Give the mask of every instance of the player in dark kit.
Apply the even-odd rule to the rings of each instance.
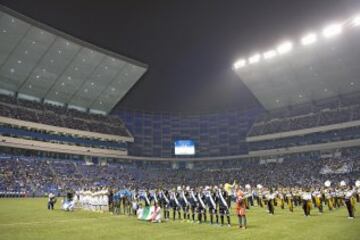
[[[166,190],[161,190],[158,195],[160,206],[162,209],[163,207],[164,218],[165,220],[169,220],[170,216],[170,209],[169,211],[170,205],[170,199],[169,192]]]
[[[177,211],[178,215],[178,219],[181,220],[181,216],[180,209],[181,209],[180,204],[178,198],[179,197],[178,194],[174,188],[169,194],[170,196],[170,206],[173,210],[173,220],[175,220],[176,214]]]
[[[109,189],[108,197],[109,195],[108,200],[109,212],[113,212],[114,205],[112,204],[114,204],[113,199],[114,194],[113,189]]]
[[[149,207],[151,206],[151,202],[153,199],[153,198],[150,193],[149,190],[147,190],[140,195],[140,199],[143,199],[145,203],[145,207]]]
[[[227,203],[228,195],[227,191],[220,185],[220,187],[218,190],[218,199],[219,209],[221,224],[223,227],[224,223],[224,216],[228,217],[227,218],[227,223],[229,228],[231,226],[230,219],[230,214],[229,207]]]
[[[205,188],[206,200],[209,209],[210,219],[210,224],[212,224],[214,223],[213,219],[215,214],[216,220],[216,224],[218,224],[218,220],[217,205],[217,187],[215,186],[213,191],[208,187]]]
[[[196,193],[195,193],[193,188],[192,187],[188,193],[188,200],[191,212],[192,222],[195,222],[195,215],[198,199],[197,201]]]
[[[202,223],[202,219],[205,223],[207,221],[206,208],[206,196],[204,194],[203,189],[204,188],[200,187],[197,194],[197,200],[198,200],[197,204],[198,222],[201,223]]]
[[[190,209],[188,199],[189,195],[188,190],[190,190],[190,187],[186,188],[188,189],[182,188],[181,187],[179,192],[178,190],[179,196],[179,202],[183,211],[183,220],[185,221],[186,219],[190,220],[189,207]]]

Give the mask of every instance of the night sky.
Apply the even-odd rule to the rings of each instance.
[[[149,70],[119,104],[119,108],[140,109],[151,111],[186,111],[191,112],[223,110],[233,108],[250,108],[258,104],[253,96],[231,69],[233,62],[240,57],[246,57],[257,50],[267,49],[286,39],[298,39],[302,34],[314,29],[320,29],[333,20],[346,18],[360,11],[360,0],[354,0],[213,0],[180,0],[176,1],[166,0],[86,1],[30,0],[0,0],[0,3],[29,17],[83,40],[145,63],[149,65]]]

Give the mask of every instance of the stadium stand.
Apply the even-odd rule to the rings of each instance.
[[[130,133],[126,129],[122,121],[118,117],[114,116],[84,113],[73,109],[69,109],[48,104],[43,104],[32,101],[22,100],[10,96],[0,95],[0,112],[1,116],[50,125],[74,129],[101,133],[112,134],[129,137]]]
[[[359,112],[360,108],[359,101],[360,103],[360,96],[359,92],[349,96],[345,96],[341,98],[333,98],[317,103],[310,103],[285,109],[281,109],[273,112],[267,113],[263,116],[259,117],[248,134],[249,137],[258,136],[276,133],[293,131],[297,130],[306,129],[329,125],[360,120],[360,116]]]
[[[259,183],[270,186],[292,186],[321,185],[325,180],[354,182],[360,175],[360,147],[339,147],[323,150],[306,150],[295,153],[282,154],[248,155],[246,149],[249,148],[249,153],[264,150],[296,147],[300,146],[307,147],[318,144],[360,139],[360,126],[344,127],[344,122],[353,122],[358,120],[358,106],[352,101],[337,101],[329,100],[321,105],[304,105],[284,112],[270,113],[259,118],[249,132],[248,137],[260,137],[266,133],[296,132],[292,136],[245,142],[246,135],[258,111],[249,113],[230,112],[214,114],[186,115],[157,114],[138,112],[117,112],[134,133],[136,141],[132,148],[132,155],[146,156],[137,160],[131,156],[111,158],[99,155],[98,159],[69,153],[65,160],[66,151],[59,154],[55,153],[51,156],[46,156],[40,151],[30,150],[17,150],[13,153],[6,151],[1,157],[0,196],[41,196],[49,192],[61,194],[68,189],[97,186],[128,186],[140,188],[152,188],[160,185],[169,187],[191,183],[197,186],[231,181],[231,176],[239,176],[239,181],[255,185]],[[9,97],[2,95],[0,104],[2,116],[33,122],[56,125],[62,127],[107,133],[102,127],[115,127],[121,129],[116,132],[123,135],[129,134],[119,117],[96,115]],[[3,137],[28,140],[107,149],[126,149],[126,143],[108,140],[78,136],[74,134],[54,132],[46,129],[39,129],[7,123],[1,123],[0,132]],[[173,140],[182,137],[196,138],[198,133],[202,145],[198,146],[200,153],[208,153],[196,155],[205,158],[200,161],[193,160],[190,168],[186,162],[177,162],[163,157],[172,156],[171,152],[167,153],[162,151],[161,146],[169,150]],[[335,125],[340,123],[341,127],[322,131],[315,131],[304,134],[296,134],[297,130]],[[157,140],[148,141],[148,134],[156,134],[159,130],[160,148],[158,157],[155,152]],[[219,161],[210,161],[209,156],[221,156]],[[66,119],[77,119],[68,126]],[[237,146],[236,150],[227,149],[227,146]],[[225,157],[235,155],[230,160]],[[51,122],[52,117],[57,121]],[[147,159],[146,154],[152,157]],[[143,150],[138,153],[136,149]],[[310,108],[314,111],[307,112]],[[258,129],[263,129],[257,134]],[[211,138],[206,137],[211,133]]]
[[[155,188],[159,186],[170,187],[189,183],[193,186],[215,185],[221,183],[232,181],[233,176],[237,176],[240,183],[248,183],[254,186],[260,183],[267,186],[321,186],[327,180],[338,182],[344,180],[351,184],[360,177],[360,147],[323,152],[319,151],[281,156],[282,157],[251,158],[217,161],[202,161],[194,164],[192,169],[171,167],[172,161],[160,164],[138,161],[119,161],[109,162],[104,165],[88,164],[80,160],[66,160],[36,157],[18,156],[4,153],[1,158],[0,192],[1,196],[24,193],[28,196],[41,196],[51,191],[60,194],[69,189],[77,189],[85,187],[102,186],[108,186],[146,188]]]
[[[281,109],[269,112],[259,117],[249,132],[247,138],[249,152],[262,152],[267,151],[267,154],[274,151],[286,153],[290,150],[303,151],[309,151],[310,148],[328,148],[337,144],[340,146],[351,144],[357,145],[360,138],[359,131],[360,127],[359,114],[360,107],[359,103],[360,97],[360,93],[357,92],[344,96],[326,99],[319,102],[315,102]]]

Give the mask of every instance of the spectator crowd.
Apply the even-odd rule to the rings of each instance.
[[[47,104],[43,104],[38,102],[19,99],[11,96],[0,95],[0,116],[50,125],[75,129],[80,130],[124,136],[129,136],[129,134],[121,119],[115,116],[107,115],[94,114],[83,112],[73,109]]]
[[[94,164],[88,166],[84,161],[66,160],[55,160],[7,155],[2,155],[0,159],[0,195],[13,192],[22,192],[29,196],[41,196],[50,192],[60,194],[68,189],[77,189],[98,186],[109,186],[117,188],[128,187],[142,189],[146,188],[169,187],[180,185],[200,186],[221,184],[235,180],[241,184],[272,186],[276,187],[281,186],[321,186],[327,180],[337,183],[343,180],[351,184],[360,178],[360,148],[350,148],[341,150],[341,155],[324,157],[318,152],[282,156],[280,161],[264,161],[264,159],[249,159],[227,160],[216,162],[204,162],[198,163],[191,169],[171,169],[168,164],[163,166],[148,164],[144,166],[122,162],[112,162],[102,166]],[[332,171],[324,171],[324,169],[332,169]],[[339,173],[338,169],[342,169]]]
[[[256,136],[284,132],[292,131],[311,128],[347,122],[360,120],[360,96],[351,97],[353,98],[344,100],[334,99],[328,101],[328,102],[317,105],[311,104],[306,104],[302,106],[298,106],[291,109],[284,109],[267,113],[259,117],[249,132],[248,136]]]

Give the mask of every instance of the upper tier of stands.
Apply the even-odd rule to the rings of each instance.
[[[276,133],[286,132],[323,126],[347,122],[360,120],[360,94],[358,93],[353,95],[331,99],[321,102],[312,103],[272,112],[265,114],[259,118],[257,120],[249,132],[248,137],[258,136]]]
[[[131,136],[121,120],[121,119],[115,116],[93,114],[82,112],[77,110],[48,104],[44,104],[33,101],[24,100],[9,96],[0,95],[0,116],[38,123],[79,130],[116,135],[127,137]]]

